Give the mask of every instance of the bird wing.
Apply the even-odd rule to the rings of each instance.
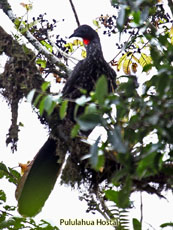
[[[77,82],[78,83],[80,77],[80,73],[84,72],[83,71],[83,66],[85,66],[84,63],[85,60],[80,60],[82,61],[79,61],[77,65],[75,67],[72,73],[67,80],[62,92],[62,93],[64,97],[69,96],[70,93],[77,88],[78,88]]]

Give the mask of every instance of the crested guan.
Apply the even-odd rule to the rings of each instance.
[[[115,83],[116,75],[114,71],[108,64],[105,60],[103,56],[102,50],[99,37],[96,31],[91,28],[90,26],[86,25],[82,25],[74,31],[74,33],[69,37],[78,37],[83,38],[83,41],[86,46],[87,56],[84,60],[79,61],[77,65],[75,67],[71,75],[68,79],[63,89],[63,96],[66,96],[73,99],[81,96],[80,88],[87,90],[87,93],[91,92],[94,88],[95,84],[99,77],[103,74],[107,77],[109,89],[110,92],[114,91],[115,87],[116,87]]]
[[[49,138],[37,154],[19,183],[18,187],[16,191],[16,197],[18,201],[18,210],[21,215],[28,216],[34,216],[40,211],[54,186],[58,175],[59,175],[63,162],[60,158],[57,153],[57,139]],[[116,86],[115,82],[116,78],[116,74],[112,68],[108,64],[104,59],[102,51],[99,37],[96,31],[87,25],[83,25],[78,27],[70,37],[78,37],[82,38],[86,48],[87,56],[84,60],[79,61],[72,72],[71,75],[67,80],[62,92],[64,98],[75,99],[81,96],[81,88],[86,90],[88,95],[93,89],[94,91],[95,84],[99,77],[103,74],[107,77],[108,82],[108,86],[109,92],[114,92]],[[67,112],[67,117],[73,120],[73,112],[75,104],[71,103]]]

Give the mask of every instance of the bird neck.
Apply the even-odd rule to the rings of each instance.
[[[95,38],[88,43],[88,45],[86,45],[87,57],[87,58],[94,59],[98,58],[99,57],[103,57],[103,55],[100,41],[99,37],[97,37]]]

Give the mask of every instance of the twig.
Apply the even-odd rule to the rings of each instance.
[[[100,208],[97,208],[97,212],[98,210],[103,216],[106,220],[108,220],[112,218],[112,215],[107,206],[105,203],[104,199],[103,198],[100,194],[101,194],[100,188],[98,188],[98,190],[96,194],[97,199],[100,201],[101,206],[103,210],[102,212]]]
[[[73,60],[78,61],[80,60],[76,58],[69,55],[61,50],[55,43],[55,42],[52,41],[49,35],[49,31],[47,31],[47,36],[50,43],[52,47],[54,47],[57,51],[58,52],[65,58],[69,60],[74,64],[75,64],[73,61]]]
[[[142,196],[142,192],[140,192],[140,208],[141,218],[140,216],[141,229],[142,229],[143,215],[143,203]]]
[[[125,49],[126,51],[126,49],[128,46],[129,41],[132,36],[132,35],[131,33],[127,41],[124,45],[124,46],[118,53],[117,55],[116,53],[116,55],[113,59],[109,61],[109,63],[113,62],[118,55],[119,57],[119,53],[120,55]],[[136,32],[135,37],[137,34]],[[138,31],[137,30],[137,32],[138,32]]]
[[[75,17],[76,21],[78,26],[80,26],[80,24],[78,16],[73,3],[72,0],[69,0],[70,3]]]

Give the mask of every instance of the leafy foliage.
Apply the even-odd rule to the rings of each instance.
[[[52,226],[51,224],[44,220],[41,220],[39,224],[38,224],[31,218],[20,217],[16,216],[16,210],[17,208],[13,206],[7,204],[7,200],[6,193],[2,190],[0,190],[0,229],[13,229],[17,230],[20,229],[24,229],[43,230],[41,229],[50,230],[54,230],[54,229],[58,230],[59,229],[55,226]],[[12,183],[16,184],[20,177],[20,174],[15,170],[8,167],[3,163],[1,161],[0,166],[0,179],[4,178],[8,179],[9,182]]]

